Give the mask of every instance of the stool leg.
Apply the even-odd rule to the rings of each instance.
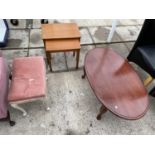
[[[0,119],[0,121],[8,121],[11,127],[12,126],[13,126],[17,123],[13,121],[12,121],[10,117],[10,113],[11,112],[7,111],[7,117],[5,118]]]
[[[24,117],[25,116],[27,115],[27,112],[22,108],[18,106],[20,105],[16,104],[11,104],[12,107],[22,112]]]
[[[16,123],[15,122],[11,120],[10,116],[10,112],[8,111],[7,115],[7,119],[9,122],[10,126],[14,126]]]
[[[45,106],[46,110],[49,111],[50,109],[50,107],[46,105],[47,97],[48,96],[44,97],[42,101]]]
[[[77,51],[76,64],[76,69],[78,69],[79,61],[80,54],[80,50],[77,50]]]
[[[48,53],[46,52],[47,61],[51,72],[52,72],[52,68],[51,59],[51,53]]]
[[[103,104],[100,109],[100,111],[96,118],[98,119],[96,120],[101,120],[102,114],[106,112],[107,110],[107,109]]]
[[[42,102],[45,106],[47,111],[51,110],[50,109],[50,107],[46,105],[47,99],[47,95],[42,99]],[[48,77],[46,77],[46,82],[48,82]],[[48,88],[47,90],[47,94],[48,94]]]
[[[82,79],[84,79],[86,75],[85,67],[83,67],[83,69],[84,75],[82,75]]]

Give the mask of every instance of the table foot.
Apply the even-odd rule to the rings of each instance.
[[[73,53],[73,57],[75,57],[75,50]]]
[[[107,113],[107,109],[103,104],[100,109],[100,111],[96,118],[98,119],[96,120],[101,120],[102,116],[102,113],[103,115],[106,111]]]
[[[80,50],[77,51],[76,62],[76,69],[78,69],[79,61],[80,54]]]
[[[53,72],[52,68],[50,67],[52,66],[49,66],[50,70],[50,72]]]
[[[84,74],[80,77],[83,79],[85,78],[86,74],[85,68],[83,68],[83,70]]]

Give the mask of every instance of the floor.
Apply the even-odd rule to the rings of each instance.
[[[87,80],[88,79],[80,79],[83,73],[82,66],[83,68],[85,54],[91,49],[95,47],[112,47],[121,55],[126,58],[134,43],[139,33],[144,20],[129,20],[119,20],[117,28],[112,40],[108,45],[107,39],[111,26],[113,20],[108,20],[98,19],[94,20],[86,19],[77,19],[73,20],[65,19],[50,19],[49,23],[70,22],[76,22],[80,29],[81,37],[81,49],[79,69],[75,71],[75,59],[71,53],[60,53],[52,55],[53,59],[52,63],[54,72],[51,74],[47,68],[48,84],[48,95],[46,103],[51,108],[50,111],[46,111],[44,106],[41,101],[38,101],[22,105],[28,112],[28,117],[23,117],[19,111],[10,108],[12,119],[16,121],[16,125],[14,127],[10,127],[7,122],[0,122],[0,134],[10,135],[11,134],[38,134],[36,135],[49,134],[82,135],[89,134],[93,135],[96,134],[108,134],[112,135],[117,134],[155,134],[155,99],[150,96],[150,108],[146,115],[141,119],[134,121],[128,121],[117,117],[109,112],[105,113],[101,121],[96,121],[96,115],[100,107],[100,103],[93,93]],[[42,55],[46,58],[44,54],[44,48],[41,36],[41,25],[39,19],[35,19],[31,20],[19,20],[19,25],[16,27],[11,25],[9,20],[7,20],[9,25],[10,30],[9,41],[7,47],[1,49],[11,67],[11,65],[13,58],[18,57],[25,56]],[[134,66],[142,80],[148,75],[135,65]],[[153,87],[154,83],[147,87],[148,91]]]

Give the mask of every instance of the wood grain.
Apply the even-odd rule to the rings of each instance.
[[[51,57],[51,53],[58,52],[74,52],[74,56],[76,51],[77,52],[76,63],[76,69],[78,69],[80,53],[80,34],[79,29],[77,25],[78,24],[72,23],[60,23],[58,24],[43,24],[42,27],[42,37],[44,42],[46,55],[47,57],[49,68],[50,66],[50,71],[52,71]]]
[[[78,24],[72,23],[62,23],[60,24],[43,24],[42,27],[42,38],[45,39],[56,39],[75,38],[80,39],[80,34],[79,29],[77,25]]]
[[[113,49],[109,48],[96,48],[88,52],[85,59],[85,69],[88,80],[94,92],[97,97],[106,108],[118,116],[125,119],[129,119],[131,120],[138,119],[143,116],[146,112],[148,108],[149,102],[147,93],[142,82],[137,74],[130,64],[129,64],[127,60],[118,55]]]
[[[76,50],[80,49],[80,43],[79,39],[58,39],[54,40],[45,40],[46,53],[47,52],[53,52],[51,51],[55,52],[70,51]]]

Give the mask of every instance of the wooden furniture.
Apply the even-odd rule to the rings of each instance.
[[[66,23],[62,24],[43,24],[42,27],[42,38],[44,42],[45,50],[46,55],[49,67],[52,72],[51,58],[51,54],[53,53],[62,52],[69,52],[74,51],[72,52],[77,52],[76,63],[76,69],[78,68],[80,52],[80,33],[77,25],[73,23]]]
[[[23,112],[23,115],[26,116],[27,114],[27,112],[22,108],[18,105],[20,104],[33,101],[42,99],[44,103],[44,100],[46,96],[46,73],[44,59],[42,56],[38,56],[36,57],[28,57],[16,58],[13,60],[12,73],[12,78],[8,96],[8,100],[11,106]],[[49,110],[49,108],[46,109]]]
[[[85,75],[81,77],[84,78],[86,74],[88,79],[88,80],[96,96],[102,104],[102,106],[100,110],[100,112],[97,117],[97,119],[101,119],[101,115],[108,110],[120,117],[126,119],[133,120],[141,118],[146,112],[148,108],[149,103],[148,98],[147,91],[146,91],[142,82],[135,71],[132,67],[128,62],[128,61],[117,54],[113,49],[109,48],[96,48],[90,51],[89,51],[85,58],[84,71]]]

